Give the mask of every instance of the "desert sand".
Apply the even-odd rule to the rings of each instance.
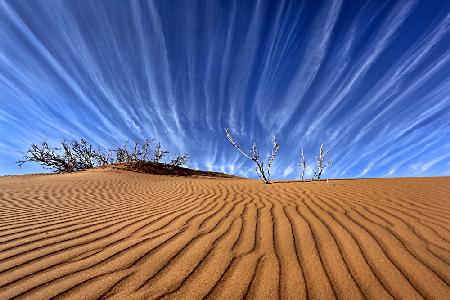
[[[320,182],[279,181],[267,186],[256,180],[210,176],[169,176],[146,174],[107,167],[73,174],[12,176],[0,178],[0,299],[18,298],[41,299],[51,298],[88,299],[104,298],[121,299],[152,299],[156,298],[215,299],[333,299],[390,299],[450,299],[450,177],[383,179],[334,180],[329,183]]]

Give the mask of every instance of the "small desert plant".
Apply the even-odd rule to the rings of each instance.
[[[30,148],[25,152],[22,159],[17,162],[19,167],[28,162],[34,162],[38,163],[44,167],[48,169],[52,169],[57,172],[72,172],[76,170],[76,165],[75,161],[71,152],[70,146],[67,142],[62,142],[63,150],[62,154],[58,153],[62,150],[56,147],[50,147],[47,142],[42,142],[40,145],[36,144],[32,144]]]
[[[57,172],[65,172],[65,173],[89,169],[101,164],[108,160],[108,154],[101,153],[101,150],[95,151],[90,143],[83,139],[78,140],[74,140],[70,143],[63,141],[61,143],[62,148],[50,147],[47,142],[40,143],[41,145],[34,144],[25,152],[23,159],[16,162],[21,166],[27,162],[36,162],[40,164],[45,168],[52,169]]]
[[[319,181],[320,179],[322,174],[325,169],[329,166],[333,164],[333,162],[331,161],[326,162],[325,160],[327,153],[328,155],[329,150],[325,150],[325,146],[326,145],[322,144],[319,151],[319,156],[316,156],[316,170],[315,170],[313,178],[316,177]]]
[[[184,165],[188,165],[189,161],[189,157],[188,154],[183,153],[179,153],[173,157],[169,163],[170,166],[175,167],[179,167]]]
[[[152,161],[156,163],[162,163],[162,161],[165,155],[169,153],[168,151],[163,150],[161,145],[158,141],[158,143],[155,148],[153,152],[153,157]]]
[[[71,142],[70,147],[64,147],[65,152],[65,156],[69,156],[73,157],[76,166],[75,169],[78,170],[84,170],[92,168],[96,165],[96,151],[94,151],[92,145],[84,139],[80,139],[80,141],[75,140]],[[65,142],[62,142],[63,146],[64,146]]]
[[[304,154],[303,148],[301,148],[301,158],[299,162],[299,165],[301,172],[300,176],[301,180],[305,180],[304,176],[306,171],[306,167],[307,163],[305,159]]]
[[[77,170],[78,165],[76,161],[76,158],[72,152],[72,150],[70,144],[65,141],[61,142],[63,153],[62,155],[58,155],[64,162],[65,160],[65,170],[61,171],[60,169],[58,172],[72,172],[76,170]],[[61,149],[53,148],[57,151]],[[52,152],[55,154],[57,153]]]
[[[229,129],[225,128],[226,135],[231,144],[236,148],[247,158],[251,160],[255,163],[255,169],[257,174],[260,178],[265,184],[270,184],[270,169],[272,165],[273,161],[276,156],[280,146],[277,142],[275,136],[272,137],[272,142],[273,146],[269,157],[266,169],[264,166],[264,161],[261,160],[259,152],[258,153],[256,142],[253,142],[250,155],[246,154],[242,149],[235,141]]]
[[[115,153],[115,162],[120,163],[127,163],[129,158],[129,154],[128,147],[127,143],[122,147],[118,147],[114,150],[113,150]]]
[[[94,152],[94,157],[95,165],[102,166],[114,163],[115,161],[113,157],[113,151],[108,149],[106,152],[103,152],[99,147],[98,150]]]
[[[130,154],[130,160],[131,162],[135,162],[139,160],[140,160],[141,152],[139,145],[139,143],[135,142],[134,145],[133,150]]]
[[[141,158],[144,161],[148,161],[149,159],[149,151],[151,150],[151,146],[154,141],[154,139],[146,139],[144,142],[140,152]]]

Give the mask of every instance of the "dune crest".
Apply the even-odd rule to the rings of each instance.
[[[128,299],[182,298],[191,299],[241,299],[246,297],[254,299],[330,299],[334,298],[371,299],[450,299],[450,177],[422,178],[339,180],[328,186],[325,182],[308,183],[292,181],[265,185],[255,180],[215,177],[210,174],[192,174],[197,176],[167,176],[139,173],[116,168],[103,168],[79,173],[44,176],[17,176],[0,178],[0,299],[19,298],[39,299],[55,297],[84,299],[99,298]]]

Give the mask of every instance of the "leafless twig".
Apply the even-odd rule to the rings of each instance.
[[[301,170],[301,180],[305,181],[304,175],[305,175],[307,163],[304,156],[304,151],[302,147],[301,150],[301,160],[299,162],[299,166]]]

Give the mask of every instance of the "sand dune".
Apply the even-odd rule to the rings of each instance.
[[[335,298],[368,299],[450,299],[450,177],[397,179],[338,180],[329,185],[325,183],[282,182],[266,185],[254,180],[227,178],[159,176],[109,168],[73,174],[0,177],[0,299],[19,298],[39,299],[46,298],[92,299],[97,298],[128,299],[178,298],[265,299],[330,299]]]

